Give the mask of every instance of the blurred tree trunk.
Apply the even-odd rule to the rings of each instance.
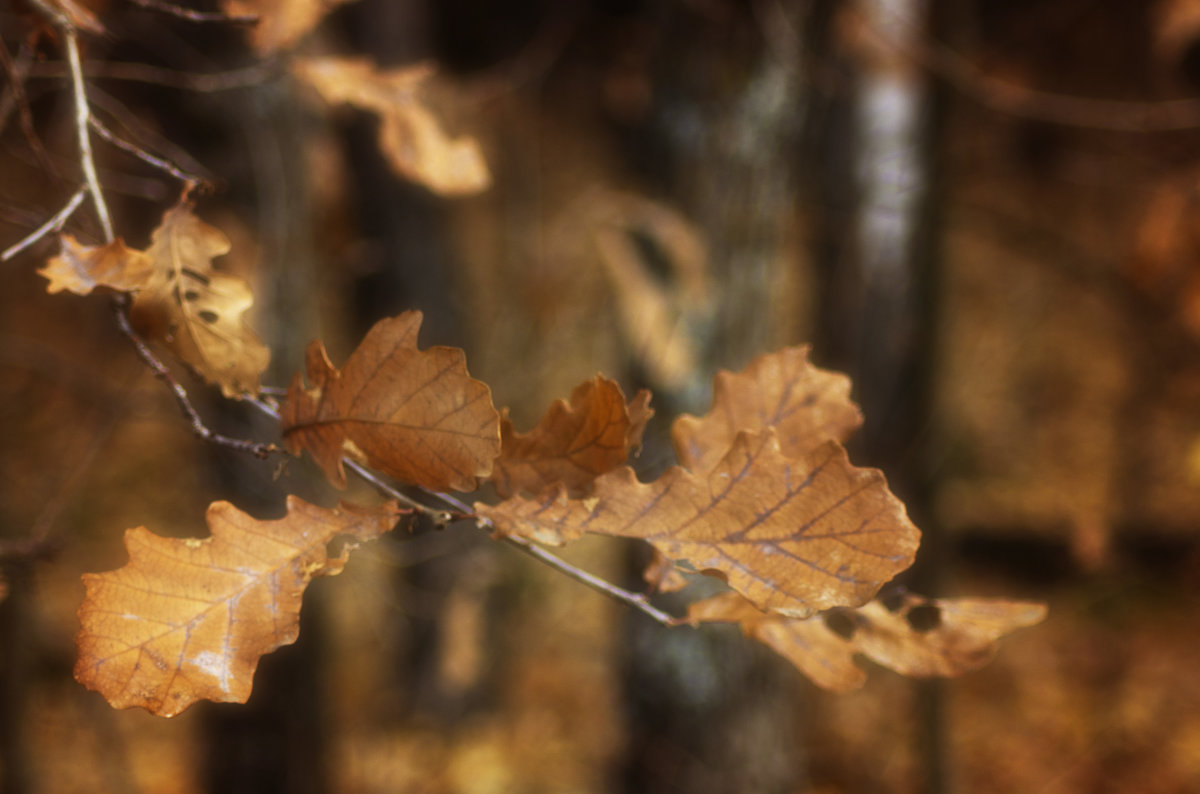
[[[834,46],[824,57],[837,59],[842,77],[825,92],[812,154],[826,165],[812,169],[819,174],[818,278],[821,297],[816,344],[819,357],[853,377],[855,395],[867,420],[852,445],[862,463],[881,468],[924,535],[916,566],[902,578],[923,594],[937,595],[944,565],[941,538],[932,516],[932,377],[935,358],[937,263],[935,240],[938,178],[934,153],[939,150],[937,117],[925,76],[912,55],[925,44],[931,13],[926,0],[834,0],[825,4],[827,25],[836,23]],[[917,682],[914,747],[924,771],[924,792],[947,791],[946,731],[941,682]]]

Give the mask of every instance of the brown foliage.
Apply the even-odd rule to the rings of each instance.
[[[701,418],[685,415],[678,418],[672,427],[672,438],[680,464],[697,473],[709,472],[723,457],[739,432],[775,428],[782,454],[790,458],[801,457],[827,440],[845,441],[862,423],[862,417],[856,405],[849,400],[850,380],[845,375],[815,368],[808,362],[808,347],[792,347],[774,353],[757,356],[741,373],[720,372],[715,376],[712,409]]]
[[[760,433],[740,432],[730,450],[713,470],[700,476],[675,466],[652,484],[639,484],[632,470],[625,466],[597,479],[592,498],[570,501],[562,487],[540,499],[513,498],[497,506],[475,505],[478,514],[492,521],[498,531],[558,545],[586,532],[644,539],[672,560],[683,560],[695,570],[717,574],[762,609],[801,618],[826,608],[864,603],[888,580],[912,564],[920,533],[908,519],[902,504],[890,494],[880,471],[850,466],[842,447],[830,441],[797,461],[782,455],[773,429]]]
[[[226,397],[258,394],[260,376],[269,363],[269,352],[242,318],[254,301],[248,285],[241,279],[212,269],[212,259],[230,252],[230,243],[222,232],[200,221],[185,201],[167,211],[153,233],[150,247],[144,251],[129,248],[120,239],[103,246],[85,246],[66,234],[62,239],[62,252],[38,272],[49,279],[48,292],[67,290],[83,296],[100,287],[135,293],[130,319],[139,332],[163,345],[204,378],[220,386]]]
[[[325,102],[332,105],[347,104],[376,114],[380,119],[379,145],[393,169],[400,175],[424,185],[436,193],[450,196],[476,193],[489,187],[491,179],[486,163],[476,141],[469,137],[449,138],[420,96],[434,70],[427,63],[382,73],[366,58],[327,58],[297,59],[292,68],[295,75],[315,89]]]
[[[104,695],[115,708],[141,707],[161,716],[174,716],[199,699],[242,703],[249,697],[254,671],[261,656],[296,640],[302,594],[312,577],[339,574],[348,559],[349,547],[330,558],[326,545],[340,535],[362,541],[374,539],[394,525],[400,512],[394,502],[372,510],[345,505],[330,511],[289,496],[287,517],[274,521],[260,521],[241,512],[226,501],[210,505],[207,520],[212,536],[203,540],[162,538],[141,527],[129,530],[124,537],[131,561],[119,570],[82,577],[88,593],[79,611],[80,624],[75,679]]]
[[[537,494],[560,482],[571,496],[584,495],[597,477],[624,463],[630,453],[639,449],[646,423],[654,412],[648,407],[651,393],[642,389],[628,405],[617,382],[598,375],[573,389],[569,402],[561,399],[551,405],[534,430],[526,434],[517,433],[505,411],[501,418],[501,451],[490,478],[501,497],[507,497],[519,492]]]
[[[1045,618],[1045,605],[994,599],[929,599],[911,594],[873,601],[857,609],[841,608],[801,621],[764,613],[735,593],[727,593],[691,604],[688,611],[689,622],[737,622],[745,633],[769,646],[822,688],[845,692],[862,686],[867,674],[853,662],[858,653],[903,675],[916,677],[955,676],[983,666],[994,655],[997,639],[1019,628],[1033,625]]]
[[[234,17],[253,15],[259,20],[249,31],[251,44],[260,55],[268,55],[292,47],[311,31],[328,13],[350,0],[221,0],[222,11]]]
[[[416,311],[380,321],[372,328],[341,370],[333,368],[320,341],[309,344],[306,360],[310,388],[306,389],[298,373],[292,381],[281,414],[284,441],[293,455],[307,449],[335,487],[344,488],[346,482],[341,460],[345,454],[401,481],[433,489],[475,490],[478,477],[487,477],[500,450],[499,416],[492,404],[490,388],[468,375],[462,350],[442,346],[418,351],[417,338],[423,315]]]

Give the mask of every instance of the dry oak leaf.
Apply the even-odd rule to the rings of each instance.
[[[310,389],[305,388],[299,373],[293,379],[281,412],[283,439],[292,455],[307,449],[333,485],[343,489],[346,483],[341,457],[349,456],[403,482],[433,489],[475,490],[478,477],[487,477],[500,450],[499,417],[486,384],[468,377],[463,350],[438,346],[422,351],[417,349],[417,337],[423,315],[416,310],[380,321],[371,329],[340,371],[333,367],[321,342],[311,342],[305,356]]]
[[[517,433],[506,413],[501,418],[501,452],[494,464],[491,480],[500,496],[505,498],[522,491],[535,495],[558,483],[562,483],[570,496],[584,496],[595,478],[623,464],[632,452],[640,449],[642,433],[653,411],[648,407],[650,393],[643,389],[628,405],[617,382],[598,375],[574,388],[568,401],[559,399],[550,406],[533,431],[526,434]]]
[[[142,527],[126,531],[125,544],[131,559],[124,567],[110,572],[83,575],[86,597],[78,612],[82,628],[77,636],[76,680],[103,695],[114,708],[141,707],[159,716],[174,716],[198,700],[245,702],[251,691],[253,675],[260,657],[297,640],[302,594],[312,577],[339,574],[348,558],[349,546],[344,546],[338,556],[329,557],[328,544],[342,535],[363,542],[377,537],[394,526],[400,514],[395,502],[371,509],[344,505],[330,511],[288,496],[286,518],[270,521],[256,520],[225,501],[211,504],[206,515],[211,537],[202,540],[159,537]]]
[[[709,471],[722,459],[739,431],[775,428],[783,455],[790,458],[801,457],[827,440],[845,441],[862,423],[862,414],[849,397],[851,382],[846,375],[813,367],[808,360],[809,347],[787,348],[757,357],[740,373],[719,372],[714,379],[712,408],[701,418],[682,415],[673,424],[672,437],[678,459],[684,467],[698,473]]]
[[[46,290],[52,294],[65,290],[81,296],[90,294],[93,290],[101,287],[126,292],[131,292],[145,287],[153,279],[155,272],[154,260],[145,252],[130,248],[119,238],[103,246],[89,246],[79,243],[72,235],[65,234],[60,237],[61,253],[52,258],[37,272],[49,280]]]
[[[421,96],[434,70],[429,64],[422,64],[391,71],[379,71],[368,58],[324,58],[298,59],[293,65],[295,75],[313,87],[327,104],[345,104],[377,114],[380,120],[379,145],[390,164],[399,175],[421,184],[438,194],[448,196],[467,195],[482,191],[490,185],[491,177],[478,143],[469,136],[449,138]]]
[[[136,294],[129,313],[132,324],[141,334],[166,346],[171,352],[202,377],[220,387],[224,395],[231,398],[259,393],[259,377],[269,364],[269,351],[242,318],[253,302],[253,296],[245,280],[213,270],[212,259],[230,252],[230,243],[221,231],[202,222],[193,213],[186,199],[165,213],[146,252],[127,247],[120,239],[103,246],[83,246],[68,235],[61,237],[62,251],[38,272],[49,280],[48,292],[67,290],[84,296],[99,286]]]
[[[155,264],[155,273],[147,285],[136,293],[130,312],[131,323],[141,334],[164,343],[178,358],[209,381],[218,384],[226,397],[253,395],[259,392],[259,378],[269,364],[269,351],[245,322],[243,316],[253,303],[253,296],[245,280],[213,269],[212,260],[231,251],[229,240],[221,231],[198,220],[185,200],[166,212],[151,238],[151,244],[146,252]]]
[[[763,613],[736,593],[727,593],[690,604],[687,622],[736,622],[747,635],[768,645],[822,688],[843,692],[861,687],[867,675],[853,660],[858,652],[900,674],[913,677],[956,676],[983,666],[994,656],[999,638],[1017,629],[1039,623],[1047,614],[1044,604],[993,599],[929,599],[909,593],[876,600],[856,609],[841,608],[801,621]]]
[[[591,498],[569,500],[562,487],[537,499],[513,498],[494,506],[475,504],[476,513],[490,521],[498,533],[521,536],[545,543],[560,544],[581,536],[584,532],[645,539],[666,556],[702,572],[719,575],[761,609],[800,618],[834,606],[856,606],[870,599],[882,584],[912,564],[921,534],[908,518],[903,504],[888,491],[882,472],[850,466],[843,448],[830,441],[798,460],[782,455],[773,429],[760,433],[741,432],[727,454],[712,471],[699,475],[674,466],[653,483],[639,483],[630,467],[622,467],[597,479]]]
[[[221,0],[220,6],[223,12],[233,17],[255,16],[259,19],[249,33],[251,44],[260,55],[268,55],[291,47],[310,32],[328,13],[350,0]]]

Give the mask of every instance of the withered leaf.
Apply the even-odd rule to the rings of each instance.
[[[801,457],[827,440],[845,441],[862,423],[861,413],[849,397],[851,384],[847,376],[813,367],[808,360],[809,347],[788,348],[757,357],[740,373],[720,372],[715,376],[712,408],[704,417],[682,416],[673,423],[672,437],[678,459],[683,466],[698,473],[709,471],[722,459],[739,431],[775,428],[784,456],[791,458]]]
[[[66,233],[60,239],[62,248],[59,255],[50,259],[38,272],[49,280],[46,290],[51,294],[66,290],[78,295],[86,295],[101,287],[130,292],[146,287],[155,275],[154,259],[145,252],[130,248],[119,238],[103,246],[85,246]]]
[[[1044,604],[992,599],[929,599],[911,594],[876,600],[856,609],[840,608],[802,621],[764,613],[735,593],[727,593],[690,604],[688,622],[737,622],[746,634],[773,648],[819,686],[839,692],[860,688],[867,675],[853,660],[858,653],[901,674],[914,677],[955,676],[983,666],[994,656],[999,638],[1019,628],[1034,625],[1042,620],[1047,612]]]
[[[581,536],[584,532],[646,539],[669,559],[683,561],[698,571],[717,574],[762,609],[800,618],[834,606],[859,605],[871,598],[881,585],[912,563],[921,533],[908,519],[903,505],[888,491],[882,472],[850,466],[843,448],[831,441],[795,461],[781,454],[773,429],[760,433],[740,433],[726,456],[709,473],[695,474],[675,466],[652,484],[638,483],[632,470],[624,466],[597,479],[591,498],[570,500],[562,488],[536,499],[516,497],[494,506],[476,504],[476,513],[490,520],[497,531],[556,545]]]
[[[160,716],[174,716],[198,700],[245,702],[251,692],[253,673],[261,656],[296,640],[302,595],[312,577],[339,574],[347,559],[350,547],[343,547],[339,556],[330,557],[326,546],[339,535],[365,542],[393,527],[400,513],[394,502],[372,510],[345,505],[333,510],[316,507],[289,495],[287,517],[272,521],[256,520],[226,502],[213,503],[206,514],[211,537],[202,540],[163,538],[141,527],[127,531],[124,540],[131,559],[124,567],[110,572],[83,575],[87,595],[79,610],[81,628],[77,638],[76,680],[101,694],[116,708],[141,707]]]
[[[153,234],[147,254],[154,263],[154,273],[143,289],[138,289],[129,314],[134,327],[145,336],[160,341],[188,366],[219,387],[227,398],[259,393],[259,377],[269,364],[269,351],[242,318],[253,302],[253,296],[245,280],[213,269],[212,260],[231,251],[228,238],[219,230],[200,221],[185,201],[167,211]]]
[[[662,593],[677,592],[687,587],[688,583],[687,579],[679,570],[672,561],[656,549],[653,549],[653,555],[643,572],[643,578],[649,587],[651,592]]]
[[[397,174],[428,187],[438,194],[450,196],[478,193],[490,185],[490,174],[477,142],[471,137],[450,138],[430,110],[424,97],[434,69],[426,63],[392,71],[379,71],[368,58],[326,58],[298,59],[293,66],[294,73],[302,80],[311,85],[326,103],[350,105],[376,114],[380,118],[379,146]]]
[[[258,393],[260,376],[269,363],[269,351],[242,319],[254,298],[243,279],[213,270],[212,260],[230,251],[229,240],[217,229],[200,222],[185,200],[165,213],[147,251],[128,248],[120,239],[103,246],[85,246],[68,235],[61,236],[62,250],[38,272],[49,280],[47,292],[66,290],[83,296],[100,287],[136,293],[129,316],[133,325],[142,335],[163,345],[201,376],[220,387],[226,398]]]
[[[260,55],[268,55],[291,47],[310,32],[329,12],[351,0],[221,0],[220,6],[225,13],[235,17],[256,16],[258,21],[249,31],[251,44]]]
[[[617,382],[598,375],[574,388],[569,401],[559,399],[551,405],[534,430],[526,434],[517,433],[507,415],[501,417],[501,452],[495,463],[491,479],[500,495],[505,498],[521,491],[536,494],[560,482],[571,496],[584,495],[596,477],[624,463],[631,452],[639,449],[645,425],[653,411],[648,408],[649,392],[643,389],[628,406]]]
[[[422,313],[413,311],[380,321],[371,329],[340,371],[333,367],[321,342],[311,342],[306,355],[307,375],[312,388],[306,390],[298,373],[292,381],[281,413],[283,436],[288,450],[294,454],[307,449],[333,485],[343,489],[346,483],[341,458],[348,455],[401,481],[434,489],[475,490],[478,477],[487,477],[500,450],[499,416],[492,403],[489,387],[469,377],[461,349],[436,346],[423,351],[417,349],[417,336],[422,320]]]

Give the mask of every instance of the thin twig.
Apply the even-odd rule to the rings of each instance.
[[[229,437],[215,432],[206,426],[191,402],[184,387],[178,382],[164,364],[154,354],[146,343],[134,330],[130,324],[127,312],[128,296],[119,296],[113,300],[113,308],[120,331],[131,340],[140,358],[171,391],[184,416],[188,420],[195,435],[206,441],[240,451],[248,452],[261,459],[266,459],[270,453],[280,451],[274,444],[257,442]]]
[[[608,596],[634,607],[659,623],[666,626],[677,626],[679,621],[671,615],[658,609],[651,604],[645,595],[627,590],[576,567],[527,539],[504,534],[502,540],[549,566],[586,585]]]
[[[524,538],[502,535],[499,539],[573,579],[623,603],[630,605],[663,625],[670,626],[678,625],[678,620],[669,614],[654,607],[644,594],[632,592],[577,567]],[[344,457],[342,463],[379,490],[384,495],[398,500],[440,523],[445,523],[448,518],[472,519],[479,528],[494,533],[494,528],[488,520],[477,516],[466,503],[450,495],[426,489],[421,489],[458,510],[458,515],[450,515],[412,499],[365,466]],[[279,419],[279,413],[269,404],[260,400],[250,400],[251,404],[267,415]]]
[[[103,138],[116,147],[131,154],[147,163],[164,171],[190,186],[204,184],[205,180],[201,177],[188,173],[169,161],[152,154],[138,146],[119,137],[93,115],[89,120],[91,127]]]
[[[259,20],[259,16],[255,14],[235,15],[222,12],[201,12],[159,0],[130,0],[136,5],[149,9],[172,15],[192,22],[203,23],[211,22],[239,24],[256,24]]]
[[[6,45],[0,39],[0,60],[9,76],[10,82],[9,87],[13,105],[17,109],[22,131],[40,165],[45,171],[57,176],[58,172],[36,132],[32,115],[24,88],[24,83],[32,58],[22,57],[19,63],[13,59]],[[2,129],[9,110],[4,108],[0,113],[0,129]],[[24,47],[21,56],[25,55]]]
[[[272,61],[261,62],[243,68],[205,74],[198,74],[138,63],[104,61],[87,63],[84,68],[85,76],[94,79],[108,79],[157,85],[203,93],[211,93],[260,86],[279,71],[278,65]],[[27,76],[31,78],[61,78],[68,72],[60,61],[31,65]]]
[[[108,209],[104,199],[95,167],[90,140],[89,123],[91,112],[88,102],[79,53],[76,30],[67,21],[59,25],[69,63],[75,104],[75,118],[81,164],[97,215],[100,221],[106,243],[111,243],[115,238]]]
[[[48,234],[54,232],[58,232],[87,196],[89,189],[85,186],[81,186],[64,206],[41,226],[0,254],[0,262],[9,260]]]

